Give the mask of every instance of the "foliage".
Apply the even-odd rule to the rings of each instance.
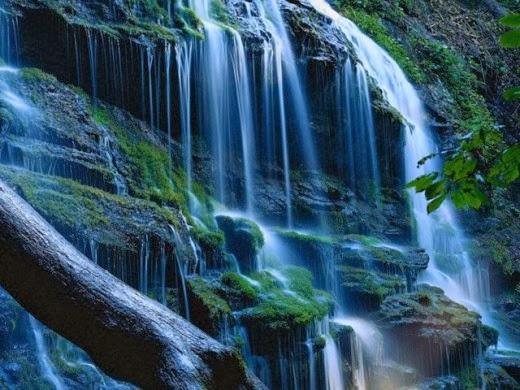
[[[479,65],[463,58],[454,50],[438,41],[426,38],[419,32],[406,26],[405,16],[418,12],[414,3],[406,0],[377,1],[359,0],[336,0],[335,4],[344,14],[355,22],[369,35],[389,52],[411,80],[419,84],[435,84],[439,79],[449,92],[451,116],[455,135],[449,146],[435,154],[423,158],[418,164],[423,165],[429,160],[440,156],[445,162],[441,172],[433,172],[420,177],[408,184],[407,188],[415,188],[416,192],[424,192],[428,202],[428,213],[434,212],[449,197],[458,208],[479,208],[490,203],[489,199],[493,189],[498,186],[507,187],[519,177],[520,151],[517,146],[508,146],[504,140],[500,128],[496,123],[479,91],[484,87],[475,74],[480,69]],[[504,25],[515,28],[502,36],[501,41],[507,47],[517,47],[520,43],[518,25],[518,16],[510,15],[500,20]],[[408,47],[391,36],[390,31],[386,25],[387,21],[402,28],[406,31]],[[511,100],[520,96],[520,87],[512,87],[505,92],[504,99]]]
[[[503,25],[509,27],[513,29],[505,33],[500,37],[500,41],[501,45],[507,48],[520,48],[520,14],[511,14],[502,18],[500,21]],[[516,86],[507,89],[504,93],[504,99],[509,101],[512,100],[520,99],[520,86]]]
[[[450,149],[445,150],[440,153],[446,157],[442,172],[435,172],[424,175],[407,184],[407,188],[415,188],[416,192],[424,192],[428,203],[427,209],[429,214],[439,208],[449,196],[457,208],[469,207],[477,209],[484,205],[489,204],[489,195],[494,187],[507,187],[518,179],[520,175],[520,145],[507,145],[498,127],[492,124],[492,119],[487,112],[482,110],[478,94],[459,91],[463,94],[462,105],[458,101],[463,120],[457,124],[462,133],[457,138],[457,143]],[[503,46],[511,48],[520,47],[520,15],[513,14],[500,19],[504,25],[517,28],[502,35],[500,41]],[[512,100],[520,97],[520,86],[507,89],[504,95],[505,100]],[[456,74],[456,70],[448,62],[441,68],[449,75]],[[435,156],[431,155],[419,162],[421,164]],[[467,88],[467,83],[462,83],[459,88]],[[452,81],[460,83],[460,76]]]

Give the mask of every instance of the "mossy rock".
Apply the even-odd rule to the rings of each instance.
[[[406,287],[405,281],[401,278],[377,272],[375,270],[346,266],[340,266],[338,269],[341,280],[341,293],[345,298],[350,309],[365,312],[377,310],[385,298],[391,295],[404,291]]]
[[[361,236],[355,235],[348,235],[343,243],[340,253],[340,257],[339,264],[355,267],[371,267],[376,271],[391,275],[399,275],[406,279],[409,289],[416,280],[419,273],[427,268],[429,261],[429,257],[423,249],[411,247],[399,247],[386,246],[385,243],[374,237]]]
[[[291,332],[300,327],[305,327],[317,319],[321,319],[328,314],[332,303],[331,297],[327,293],[313,288],[312,283],[312,274],[303,268],[291,266],[285,268],[278,272],[268,271],[253,273],[250,277],[258,283],[259,294],[257,298],[258,304],[241,312],[241,320],[256,333],[272,332],[277,333]]]
[[[264,239],[262,231],[257,224],[250,220],[243,218],[233,218],[228,216],[220,215],[216,217],[217,225],[224,233],[227,251],[236,256],[242,272],[248,274],[256,270],[257,257],[264,244]]]
[[[498,343],[499,335],[499,331],[496,329],[490,326],[486,325],[482,325],[480,331],[481,331],[482,341],[482,345],[484,349],[486,349],[491,346],[499,344]]]
[[[227,302],[218,295],[218,286],[210,284],[212,282],[197,276],[186,280],[190,314],[190,318],[193,324],[194,324],[212,336],[218,337],[221,326],[226,317],[230,316],[232,312]]]
[[[478,332],[480,325],[480,315],[467,309],[463,306],[447,298],[441,289],[424,286],[420,286],[424,291],[390,296],[383,301],[381,310],[374,316],[376,323],[382,331],[387,345],[386,351],[391,351],[391,358],[418,369],[422,375],[440,376],[448,366],[453,373],[462,370],[474,364],[478,348]],[[492,332],[485,329],[486,337],[493,337]],[[462,355],[465,359],[458,359]]]
[[[231,272],[225,272],[221,277],[222,283],[230,289],[230,294],[235,296],[245,305],[251,304],[253,302],[258,298],[259,294],[259,287],[252,284],[250,280],[237,273]]]

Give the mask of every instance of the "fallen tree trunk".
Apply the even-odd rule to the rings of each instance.
[[[136,291],[93,263],[79,252],[41,217],[22,199],[0,180],[0,284],[27,310],[49,327],[84,349],[98,366],[113,377],[130,382],[146,389],[250,389],[265,388],[260,381],[248,373],[238,353],[224,346],[163,306]]]

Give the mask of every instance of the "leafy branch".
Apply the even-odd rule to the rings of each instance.
[[[426,156],[417,163],[421,165],[440,154],[446,158],[441,172],[435,172],[421,176],[407,184],[406,188],[414,188],[417,193],[424,192],[425,196],[428,201],[427,210],[429,214],[440,207],[445,200],[449,198],[457,208],[479,208],[490,203],[489,194],[494,187],[507,187],[520,177],[520,144],[508,145],[504,141],[499,126],[490,126],[480,123],[472,123],[472,129],[464,136],[458,138],[457,146],[437,154]],[[501,35],[500,44],[506,48],[520,48],[520,14],[511,14],[504,17],[499,21],[504,25],[513,29]],[[520,99],[520,86],[507,88],[503,96],[505,100],[510,101]]]

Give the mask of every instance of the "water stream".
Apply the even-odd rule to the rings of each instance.
[[[382,90],[387,101],[402,114],[404,121],[404,128],[406,140],[405,157],[406,180],[410,181],[417,177],[436,169],[439,162],[434,160],[418,168],[417,163],[424,157],[436,152],[437,147],[427,123],[427,114],[416,90],[408,80],[400,67],[389,55],[353,23],[338,13],[325,0],[309,0],[315,9],[330,18],[352,44],[363,67]],[[461,230],[458,226],[452,206],[447,202],[431,215],[427,213],[426,201],[423,194],[412,195],[410,201],[417,228],[416,232],[419,245],[427,250],[431,260],[427,270],[422,277],[422,281],[442,288],[451,299],[465,304],[482,315],[485,320],[489,318],[486,308],[482,306],[482,301],[487,299],[488,288],[481,289],[485,283],[474,283],[472,277],[469,281],[467,275],[473,267],[464,248],[464,240]],[[438,261],[443,256],[450,256],[459,264],[461,271],[460,275],[450,275],[444,271]],[[466,280],[461,286],[453,280],[460,276]]]

